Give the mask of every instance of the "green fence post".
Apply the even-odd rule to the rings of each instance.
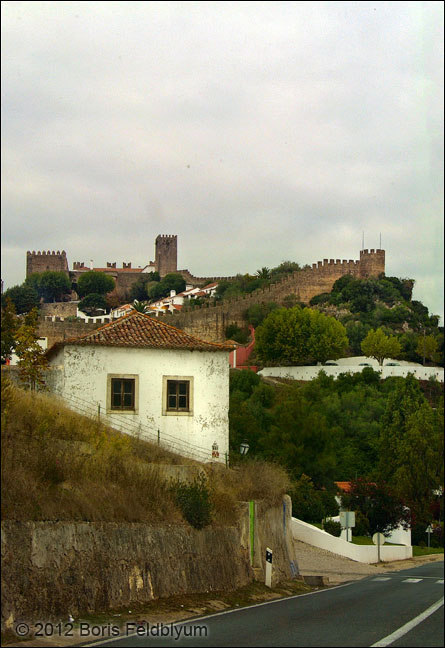
[[[254,549],[255,527],[255,501],[249,501],[249,520],[250,542],[251,566],[254,562]]]

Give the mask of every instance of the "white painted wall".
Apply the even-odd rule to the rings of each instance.
[[[315,379],[322,369],[329,376],[336,377],[344,373],[356,373],[361,372],[364,368],[364,366],[339,364],[339,366],[302,366],[280,367],[267,367],[260,371],[259,374],[266,377],[278,377],[296,380],[309,381]],[[440,382],[444,382],[444,368],[440,367],[424,367],[420,365],[402,365],[398,366],[383,366],[380,370],[382,379],[392,376],[398,376],[405,377],[411,372],[416,378],[427,380],[431,377],[435,377]],[[378,365],[373,367],[374,371],[379,371]]]
[[[371,545],[356,545],[345,540],[331,535],[326,532],[296,518],[292,518],[292,528],[293,538],[314,546],[353,560],[364,563],[371,564],[378,562],[378,550],[377,546]],[[386,544],[380,547],[380,556],[382,561],[386,562],[406,559],[412,557],[412,546],[395,546]]]
[[[199,351],[126,348],[115,348],[96,346],[66,345],[50,360],[51,367],[63,369],[55,374],[61,376],[56,381],[55,390],[65,398],[68,404],[74,407],[85,405],[93,415],[100,405],[101,417],[113,427],[129,433],[138,433],[139,426],[141,438],[156,442],[159,429],[161,444],[178,452],[202,461],[212,460],[212,445],[217,442],[219,450],[219,461],[224,463],[229,443],[228,420],[229,396],[229,371],[228,352],[203,352]],[[107,374],[137,374],[139,378],[139,413],[114,412],[110,415],[106,415]],[[163,376],[193,376],[193,415],[162,415]]]
[[[408,546],[411,546],[411,529],[409,528],[406,530],[401,526],[396,529],[392,531],[390,535],[386,538],[386,542]],[[340,537],[346,541],[352,542],[352,537],[353,529],[342,529]],[[336,522],[340,522],[340,516],[336,516],[328,518]]]

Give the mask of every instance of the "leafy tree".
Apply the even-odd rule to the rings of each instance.
[[[259,357],[264,361],[285,364],[301,364],[312,361],[324,361],[329,358],[338,358],[347,346],[348,342],[344,326],[336,320],[317,311],[297,306],[290,309],[280,308],[270,313],[256,332],[256,350]]]
[[[175,273],[169,273],[162,279],[160,283],[167,292],[168,295],[173,289],[177,294],[185,290],[186,283],[182,275]]]
[[[271,277],[275,277],[292,273],[301,269],[300,265],[296,262],[288,261],[283,261],[278,267],[272,268],[271,273]]]
[[[308,342],[309,351],[310,355],[315,361],[324,362],[329,359],[335,359],[340,357],[348,345],[348,340],[344,326],[339,321],[332,317],[327,316],[316,310],[310,310],[311,321],[310,326],[310,336]]]
[[[405,433],[408,418],[418,410],[426,401],[418,382],[411,373],[405,378],[395,379],[395,384],[387,399],[386,409],[381,419],[381,428],[379,446],[380,459],[377,473],[380,480],[391,482],[399,468],[403,465],[403,457],[400,452],[399,444]]]
[[[384,483],[373,483],[363,479],[356,479],[351,482],[350,492],[342,494],[341,499],[342,507],[351,510],[359,510],[368,520],[370,534],[381,533],[388,537],[392,531],[400,526],[408,528],[411,519],[409,510],[395,493]]]
[[[40,302],[37,291],[30,285],[29,286],[26,282],[21,285],[14,286],[6,290],[2,297],[2,307],[5,304],[7,299],[9,298],[15,307],[17,314],[27,313],[33,309],[38,307]]]
[[[71,284],[68,276],[65,272],[59,271],[46,271],[42,273],[33,273],[26,279],[25,283],[32,286],[37,292],[40,298],[43,298],[45,302],[57,301],[61,301],[63,295],[69,293],[71,289]]]
[[[173,273],[169,273],[159,282],[152,285],[148,290],[148,297],[152,300],[156,300],[170,295],[170,291],[174,290],[177,294],[185,290],[186,283],[181,274]]]
[[[94,312],[99,309],[107,311],[107,301],[105,297],[100,294],[90,293],[80,301],[78,306],[79,310],[88,314],[92,314]]]
[[[438,341],[436,337],[432,335],[423,335],[419,336],[416,351],[419,356],[427,359],[433,362],[437,362],[439,360],[438,345]]]
[[[34,309],[24,317],[25,319],[21,326],[17,329],[15,339],[15,351],[19,359],[18,363],[20,376],[24,383],[33,391],[35,390],[38,385],[44,385],[43,373],[48,363],[43,349],[38,342],[37,325],[38,313],[37,309]]]
[[[321,495],[321,491],[316,490],[310,477],[302,473],[300,478],[295,482],[290,493],[292,501],[292,512],[293,516],[306,522],[320,522],[326,515],[326,510]]]
[[[381,428],[379,448],[379,463],[377,469],[378,478],[387,481],[411,507],[417,516],[428,515],[428,507],[433,498],[432,490],[442,485],[443,481],[443,400],[435,410],[429,405],[422,392],[418,382],[411,373],[406,379],[398,379],[394,389],[389,395],[386,409],[381,421]]]
[[[248,330],[240,328],[237,324],[231,324],[226,327],[225,331],[225,335],[226,339],[233,340],[241,344],[247,344],[249,335]]]
[[[320,487],[330,484],[335,477],[336,459],[333,449],[334,440],[329,428],[328,421],[322,412],[312,408],[298,388],[289,387],[275,407],[268,431],[260,440],[263,456],[268,459],[275,460],[288,469],[290,475],[295,479],[300,477],[303,473],[310,476],[316,485]]]
[[[374,330],[370,330],[368,334],[361,344],[362,351],[366,356],[378,360],[380,367],[386,358],[398,358],[401,352],[401,346],[396,337],[388,337],[381,328]]]
[[[439,411],[434,411],[426,401],[408,417],[403,435],[399,439],[398,448],[401,455],[401,460],[392,480],[399,493],[409,504],[417,519],[429,522],[429,511],[434,501],[434,492],[443,486],[444,470],[443,400]]]
[[[15,337],[18,326],[18,322],[14,305],[10,298],[6,298],[6,303],[1,316],[1,362],[4,363],[9,359],[10,359],[15,347]]]
[[[90,294],[95,294],[104,295],[114,290],[115,284],[114,279],[105,273],[92,270],[81,274],[78,279],[76,291],[82,298]]]

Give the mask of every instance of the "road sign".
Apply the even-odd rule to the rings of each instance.
[[[347,529],[356,527],[355,526],[355,512],[353,511],[340,511],[339,517],[340,521],[341,527]]]
[[[382,546],[385,542],[385,536],[381,533],[376,533],[372,536],[372,540],[375,545],[379,545]]]

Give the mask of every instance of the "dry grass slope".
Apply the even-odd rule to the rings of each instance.
[[[69,520],[147,522],[153,524],[186,524],[171,492],[169,481],[164,477],[162,465],[202,465],[165,450],[160,446],[117,432],[95,420],[80,415],[65,407],[61,401],[48,394],[26,392],[14,386],[7,379],[2,381],[1,403],[2,409],[2,519],[27,520]],[[213,508],[213,525],[232,524],[236,522],[239,501],[262,499],[272,504],[278,501],[289,488],[288,478],[283,468],[264,462],[244,462],[238,469],[232,470],[219,465],[204,465]]]

